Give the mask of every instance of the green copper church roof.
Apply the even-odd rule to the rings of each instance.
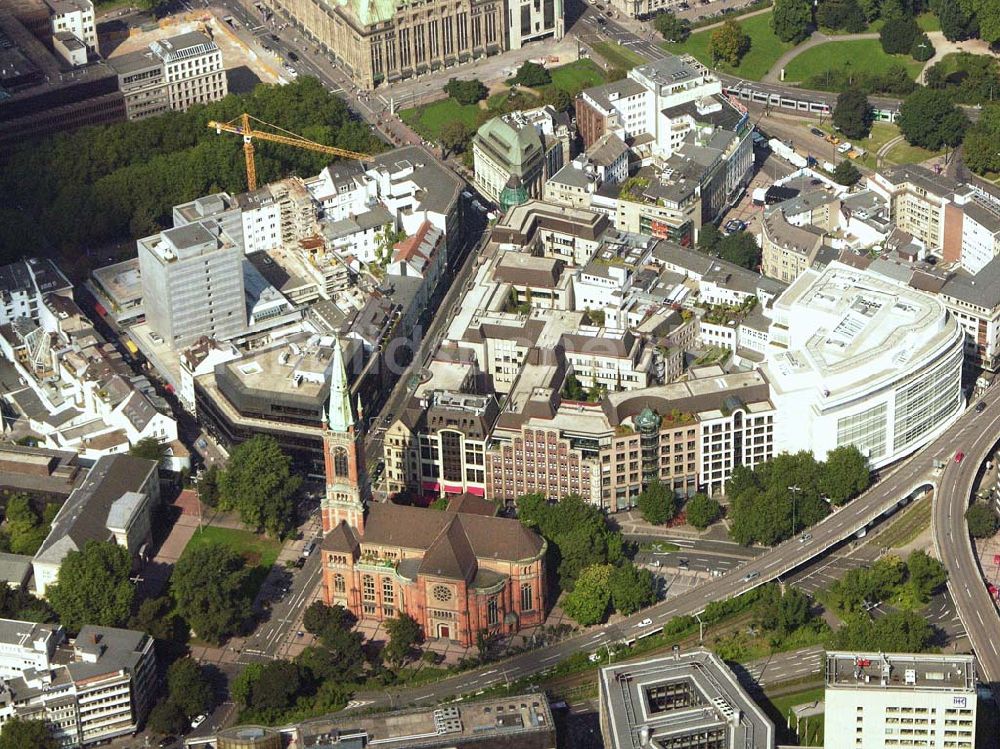
[[[398,9],[409,4],[409,0],[331,0],[331,4],[343,9],[351,15],[363,26],[373,26],[391,20]]]

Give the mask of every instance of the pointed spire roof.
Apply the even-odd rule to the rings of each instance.
[[[334,352],[331,375],[330,398],[328,420],[329,430],[336,432],[347,432],[354,426],[355,422],[351,402],[350,389],[345,367],[343,353],[339,339],[337,339],[334,346]]]

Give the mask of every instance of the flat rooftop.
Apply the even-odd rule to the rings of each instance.
[[[142,286],[138,256],[128,260],[93,270],[91,275],[112,301],[123,307],[138,301],[142,298]]]
[[[554,746],[554,726],[547,699],[543,694],[526,694],[498,699],[364,716],[345,718],[338,720],[319,720],[301,724],[298,729],[298,745],[306,749],[322,746],[378,746],[405,749],[424,747],[442,747],[465,746],[466,742],[505,738],[511,746],[527,747]],[[539,741],[537,737],[551,734],[553,742]]]
[[[608,749],[637,749],[641,746],[656,747],[675,741],[682,746],[684,736],[709,731],[724,739],[721,746],[745,749],[772,749],[775,745],[775,727],[762,709],[748,696],[724,662],[709,650],[699,650],[643,661],[617,664],[600,669],[599,680],[602,720],[611,739]],[[644,742],[642,736],[648,731],[649,738]]]
[[[943,655],[843,652],[827,652],[826,687],[830,689],[865,689],[880,690],[889,689],[976,692],[976,674],[974,656],[961,654]]]

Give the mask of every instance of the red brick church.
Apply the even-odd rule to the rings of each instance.
[[[321,546],[325,599],[328,604],[342,604],[360,619],[381,621],[406,612],[422,625],[426,637],[454,640],[467,648],[475,644],[479,630],[506,635],[544,622],[545,582],[544,563],[545,541],[515,520],[496,517],[482,512],[470,512],[454,501],[446,511],[367,501],[370,489],[364,465],[363,435],[355,419],[340,345],[334,354],[329,413],[324,415],[326,493],[322,505],[324,540]],[[482,500],[465,503],[482,506]]]

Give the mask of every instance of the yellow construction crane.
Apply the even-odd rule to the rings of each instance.
[[[223,131],[243,136],[248,187],[252,192],[257,186],[253,138],[279,143],[307,149],[331,155],[366,161],[373,158],[369,155],[317,143],[291,132],[257,119],[246,113],[228,123],[213,121],[209,121],[207,125],[221,135]],[[255,129],[253,122],[282,132],[278,133]]]

